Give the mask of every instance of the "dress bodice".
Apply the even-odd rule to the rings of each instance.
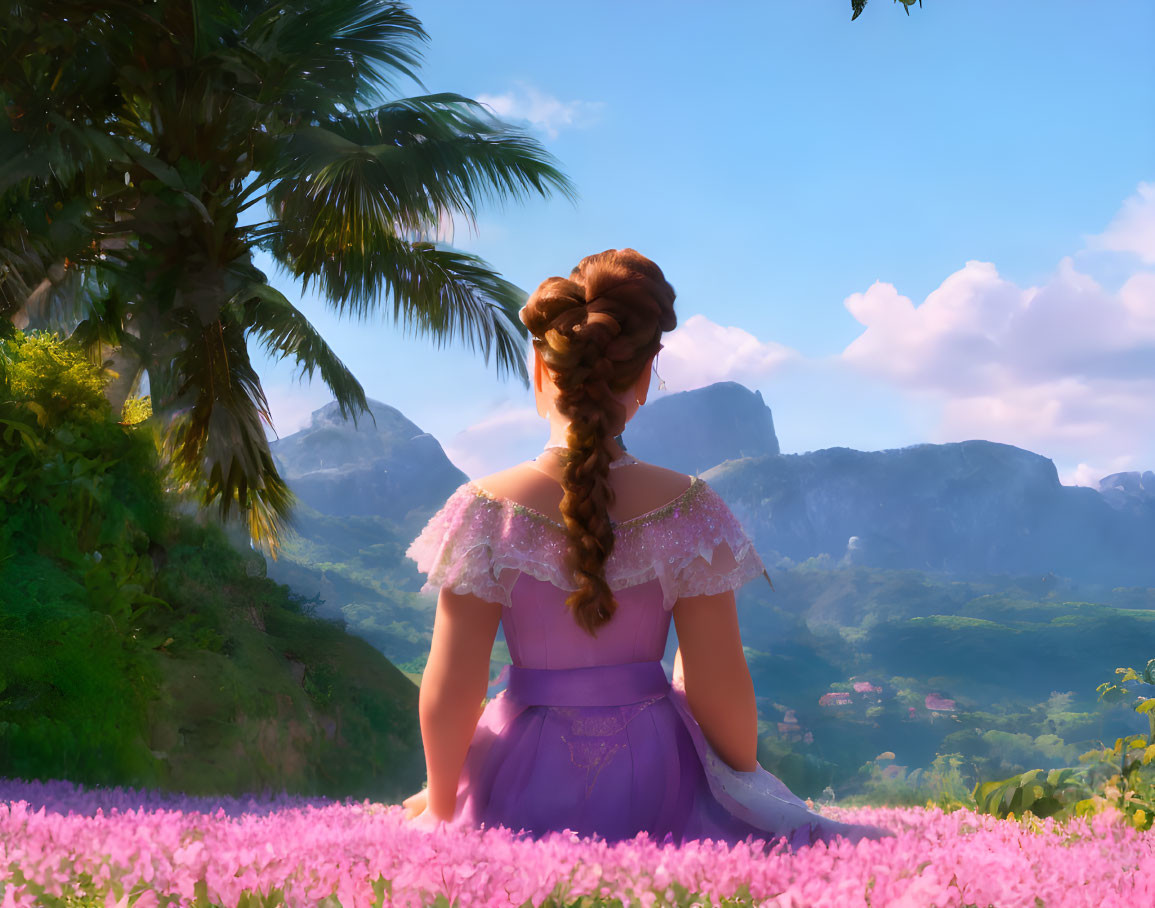
[[[766,570],[747,535],[724,501],[701,479],[694,476],[690,486],[679,498],[654,511],[614,525],[614,548],[606,563],[605,576],[618,604],[612,619],[591,636],[578,625],[564,601],[577,587],[566,567],[568,541],[564,529],[548,516],[467,482],[458,488],[405,553],[429,576],[422,593],[446,586],[456,593],[468,593],[503,605],[502,626],[513,664],[530,668],[566,668],[660,660],[665,649],[672,609],[679,598],[733,590]]]

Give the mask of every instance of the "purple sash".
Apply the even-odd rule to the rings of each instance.
[[[509,665],[509,685],[505,691],[509,697],[524,705],[573,706],[608,706],[627,705],[667,694],[671,687],[661,661],[651,661],[562,669],[534,669]]]

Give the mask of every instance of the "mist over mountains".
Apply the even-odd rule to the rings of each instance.
[[[825,556],[837,563],[969,577],[1003,573],[1048,575],[1105,586],[1155,586],[1155,472],[1120,472],[1103,478],[1098,489],[1061,485],[1052,460],[1015,446],[980,440],[866,452],[837,447],[797,454],[781,454],[771,412],[759,393],[734,382],[722,382],[649,402],[627,425],[622,441],[640,459],[706,479],[739,518],[768,566]],[[360,415],[357,426],[341,417],[335,401],[314,412],[310,426],[270,444],[279,470],[307,508],[332,517],[378,517],[413,536],[468,476],[451,463],[438,441],[390,405],[370,400],[372,416]]]

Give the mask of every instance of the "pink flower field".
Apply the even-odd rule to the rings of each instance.
[[[758,845],[705,842],[663,846],[645,837],[613,845],[560,832],[535,842],[500,829],[455,832],[443,825],[423,829],[404,820],[401,806],[286,798],[272,800],[198,799],[129,791],[79,790],[67,783],[42,784],[0,779],[0,908],[40,905],[140,906],[179,905],[504,905],[581,904],[672,905],[741,904],[796,906],[940,906],[1072,906],[1136,908],[1155,905],[1155,833],[1137,831],[1112,810],[1061,825],[1029,817],[1023,823],[961,810],[948,813],[927,808],[826,809],[838,818],[890,828],[899,836],[878,841],[821,843],[789,853],[781,840],[764,854]]]

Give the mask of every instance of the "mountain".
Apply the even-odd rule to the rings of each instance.
[[[719,465],[704,475],[741,521],[765,559],[772,551],[796,561],[826,554],[849,563],[889,569],[908,568],[954,575],[1019,574],[1054,574],[1082,582],[1120,586],[1155,586],[1155,497],[1113,490],[1110,496],[1092,488],[1062,486],[1051,460],[1014,446],[981,440],[865,452],[839,447],[798,454],[746,458]],[[1130,483],[1124,488],[1149,488]]]
[[[738,383],[726,381],[695,390],[676,393],[651,402],[640,408],[627,426],[623,436],[629,453],[643,460],[688,474],[700,474],[729,459],[780,454],[771,411],[765,404],[760,391],[751,391]]]
[[[274,461],[301,503],[294,513],[294,531],[287,535],[279,558],[267,564],[268,576],[312,600],[318,616],[341,620],[404,671],[423,664],[431,639],[433,611],[428,597],[417,595],[425,579],[403,553],[431,516],[468,477],[450,462],[438,442],[392,407],[370,399],[370,413],[358,416],[357,424],[342,418],[336,401],[313,412],[309,426],[270,444]]]
[[[1114,508],[1139,513],[1155,501],[1155,472],[1149,471],[1143,472],[1131,471],[1112,474],[1102,478],[1098,484],[1098,488],[1107,502]]]
[[[1014,446],[979,440],[867,452],[837,447],[797,454],[781,454],[771,412],[760,394],[731,381],[676,394],[641,407],[622,436],[629,451],[640,459],[704,478],[722,496],[746,529],[770,570],[816,558],[833,565],[924,571],[955,578],[997,575],[1054,577],[1111,588],[1155,586],[1155,473],[1121,473],[1103,478],[1099,489],[1063,486],[1050,459]],[[425,579],[403,554],[429,518],[468,477],[450,462],[437,440],[391,406],[370,400],[372,419],[363,415],[356,426],[342,418],[335,402],[314,412],[309,427],[271,444],[275,461],[302,503],[297,513],[297,534],[286,543],[282,559],[269,565],[269,576],[321,601],[317,614],[343,618],[398,666],[416,668],[427,654],[432,628],[432,602],[417,593]]]
[[[416,426],[396,409],[377,401],[369,400],[370,415],[359,415],[357,425],[342,418],[336,401],[312,413],[310,426],[269,445],[277,467],[301,502],[332,516],[378,516],[401,522],[415,511],[424,511],[429,504],[440,499],[441,503],[469,477],[451,464],[437,440]]]

